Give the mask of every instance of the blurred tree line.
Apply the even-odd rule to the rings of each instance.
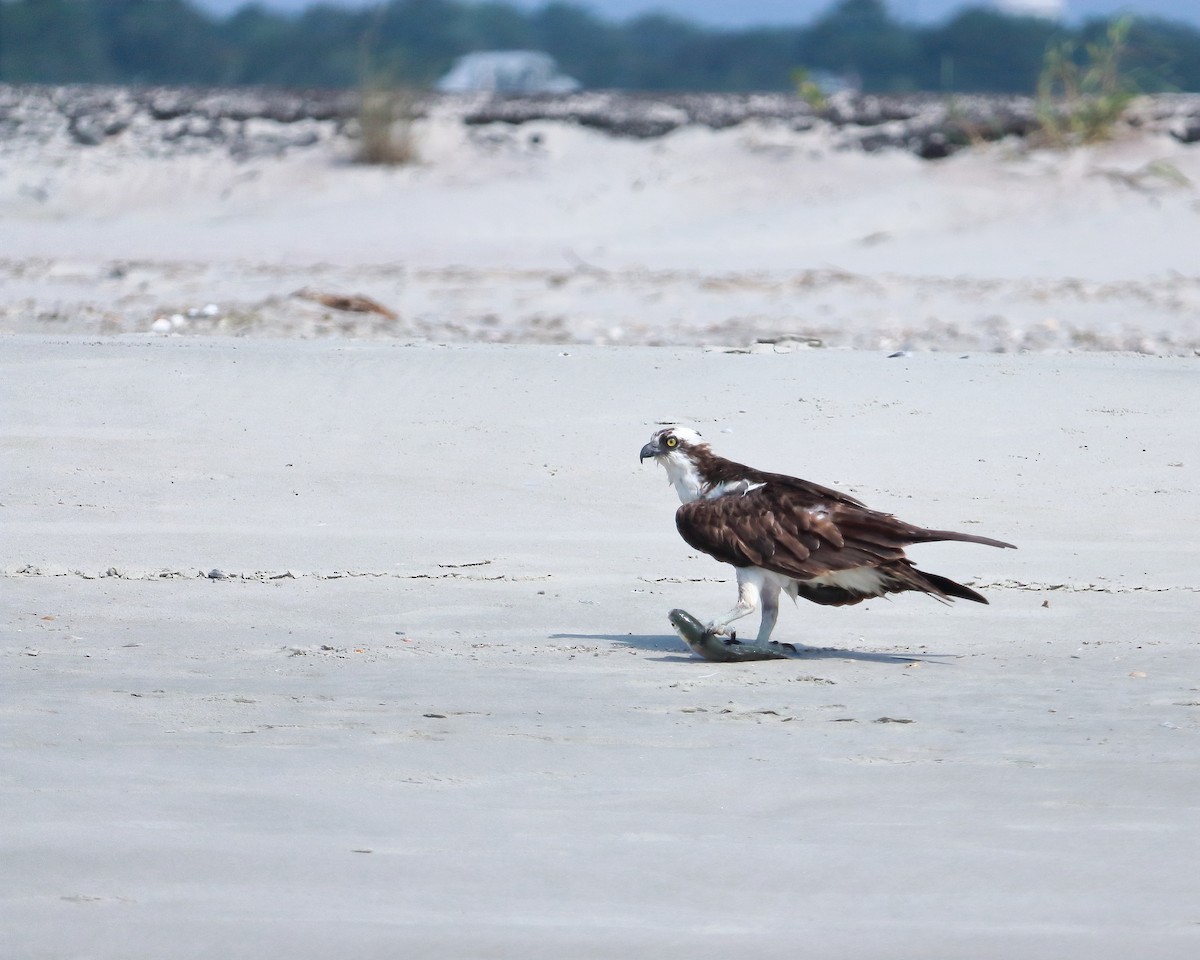
[[[0,79],[6,82],[240,85],[355,87],[367,78],[417,86],[430,85],[460,54],[481,49],[541,49],[555,56],[563,71],[589,87],[665,91],[758,91],[791,89],[796,68],[846,77],[867,92],[945,91],[1033,93],[1046,50],[1072,40],[1079,51],[1103,38],[1108,23],[1096,20],[1072,29],[1054,21],[982,8],[968,9],[937,25],[910,25],[892,19],[883,0],[838,0],[809,26],[724,30],[704,28],[678,18],[654,13],[619,23],[601,19],[582,6],[556,1],[527,12],[504,3],[457,0],[391,0],[363,10],[318,4],[290,16],[250,3],[224,18],[206,13],[185,0],[0,0]],[[1149,19],[1133,23],[1123,66],[1143,91],[1200,90],[1200,30],[1181,23]]]

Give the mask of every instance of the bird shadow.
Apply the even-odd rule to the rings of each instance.
[[[798,644],[793,644],[797,652],[796,656],[787,658],[797,660],[851,660],[864,662],[888,664],[903,664],[918,663],[948,665],[960,656],[955,654],[908,654],[857,650],[837,647],[814,647]],[[654,659],[669,662],[705,662],[684,649],[683,641],[674,634],[646,635],[627,634],[623,635],[568,633],[549,634],[549,639],[607,642],[620,646],[672,655]]]
[[[683,662],[697,660],[686,648],[682,640],[674,634],[656,635],[639,635],[627,634],[623,635],[568,633],[549,634],[549,639],[558,640],[574,640],[596,642],[607,642],[617,646],[667,654],[669,655],[652,659],[667,662]]]
[[[813,660],[825,659],[853,660],[876,663],[901,664],[921,663],[947,665],[960,657],[955,654],[908,654],[857,650],[846,648],[824,647],[811,647],[794,643],[798,653],[797,659]]]

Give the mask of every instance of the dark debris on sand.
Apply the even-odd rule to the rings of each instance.
[[[556,121],[593,128],[614,136],[642,139],[658,138],[688,125],[720,130],[750,121],[773,122],[801,131],[824,125],[835,130],[843,149],[908,151],[926,159],[940,159],[970,144],[1029,135],[1037,126],[1035,101],[1030,97],[922,94],[883,96],[846,92],[835,94],[819,109],[791,94],[634,93],[614,91],[589,91],[560,95],[464,95],[426,94],[411,102],[411,117],[419,117],[434,109],[458,116],[468,126]],[[149,155],[222,149],[237,159],[276,155],[333,139],[357,139],[359,96],[356,91],[219,88],[0,85],[0,143],[46,142],[65,133],[77,146],[96,146],[118,136]],[[1129,127],[1170,134],[1185,144],[1200,141],[1200,95],[1176,94],[1139,98],[1125,116]]]

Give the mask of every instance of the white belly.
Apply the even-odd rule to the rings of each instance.
[[[795,584],[799,582],[821,584],[839,588],[860,596],[877,596],[882,594],[887,581],[885,575],[875,568],[864,567],[834,572],[798,582],[794,578],[758,567],[737,568],[737,579],[739,583],[751,582],[760,588],[769,584],[774,585],[793,598],[796,596]]]
[[[885,578],[877,568],[861,567],[828,573],[805,582],[822,584],[843,589],[858,595],[871,596],[878,595],[885,586]]]

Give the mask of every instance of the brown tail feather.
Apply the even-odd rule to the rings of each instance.
[[[938,591],[948,597],[963,599],[985,604],[988,604],[988,600],[976,591],[945,577],[918,570],[917,572]]]
[[[1015,545],[1002,541],[977,535],[943,530],[916,529],[914,533],[914,542],[956,541],[976,543],[1001,548],[1017,549]]]

